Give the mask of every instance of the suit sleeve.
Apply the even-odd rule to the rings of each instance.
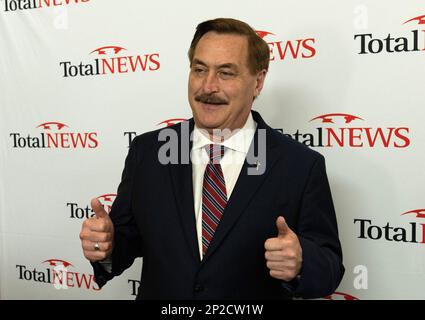
[[[334,292],[338,286],[344,274],[344,267],[342,263],[342,250],[338,235],[338,231],[336,217],[329,184],[326,172],[324,156],[319,155],[312,167],[310,173],[301,202],[300,217],[298,223],[297,232],[302,249],[303,263],[298,283],[294,292],[295,295],[303,298],[317,298],[324,297]]]
[[[114,202],[110,213],[110,217],[114,225],[114,248],[110,259],[112,266],[111,273],[107,272],[100,262],[92,263],[94,274],[97,284],[101,287],[114,277],[119,275],[132,265],[134,259],[143,255],[142,250],[142,238],[137,228],[131,206],[132,200],[133,185],[136,167],[142,162],[139,150],[139,136],[133,140],[125,161],[125,166],[122,174],[122,178],[117,191],[117,196]]]

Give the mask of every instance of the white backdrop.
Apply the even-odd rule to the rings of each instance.
[[[98,195],[106,205],[112,202],[119,182],[130,138],[137,134],[160,128],[165,120],[192,117],[187,100],[188,48],[197,24],[207,18],[232,17],[246,21],[258,31],[270,45],[273,59],[264,90],[254,106],[269,124],[325,155],[336,209],[346,268],[345,277],[333,298],[384,299],[423,299],[425,282],[424,228],[425,129],[421,121],[425,115],[423,81],[425,66],[425,12],[423,1],[305,1],[275,0],[249,1],[154,1],[108,0],[34,1],[0,0],[0,299],[134,299],[142,264],[140,259],[126,272],[99,291],[92,278],[92,269],[82,254],[78,237],[82,221],[90,213],[89,200]]]

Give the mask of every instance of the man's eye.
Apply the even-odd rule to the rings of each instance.
[[[228,71],[221,71],[220,70],[219,75],[222,79],[229,79],[235,77],[236,74],[234,72]]]
[[[206,72],[206,70],[201,68],[195,68],[197,67],[193,68],[193,72],[197,74],[202,74]]]

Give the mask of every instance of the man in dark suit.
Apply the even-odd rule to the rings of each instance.
[[[262,90],[269,63],[269,47],[246,23],[232,19],[216,19],[203,22],[198,26],[189,51],[190,67],[188,95],[193,114],[193,119],[168,128],[146,133],[135,138],[129,150],[117,196],[109,217],[97,199],[91,200],[96,216],[84,222],[80,236],[85,257],[92,262],[97,283],[101,286],[130,267],[136,257],[143,257],[143,265],[138,299],[282,299],[295,297],[316,298],[331,294],[340,283],[344,270],[335,214],[323,157],[318,153],[270,128],[257,112],[251,111],[252,103]]]

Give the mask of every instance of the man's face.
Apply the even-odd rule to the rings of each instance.
[[[188,95],[196,125],[200,128],[207,129],[211,134],[213,129],[228,129],[233,130],[243,126],[251,110],[254,96],[258,96],[263,86],[266,71],[264,70],[255,75],[251,75],[248,65],[248,42],[246,37],[232,34],[218,34],[214,32],[208,32],[201,38],[196,47],[189,76]]]

